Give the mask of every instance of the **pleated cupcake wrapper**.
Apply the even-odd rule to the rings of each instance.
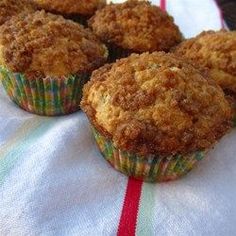
[[[132,54],[132,51],[127,49],[124,49],[118,46],[111,43],[106,45],[108,49],[109,53],[108,61],[112,63],[113,62],[114,62],[118,59],[127,57]]]
[[[185,156],[181,155],[177,155],[165,157],[161,157],[156,155],[141,156],[117,149],[113,144],[112,141],[107,139],[102,135],[93,127],[92,128],[93,133],[98,146],[105,159],[117,170],[123,173],[128,176],[148,182],[160,182],[174,180],[188,173],[199,161],[203,159],[205,155],[205,151],[199,151]]]
[[[71,76],[59,78],[53,78],[49,77],[33,79],[27,79],[23,74],[17,73],[13,73],[6,69],[7,68],[0,67],[0,73],[3,86],[11,99],[18,105],[25,110],[35,114],[51,116],[68,114],[80,109],[79,106],[82,95],[82,88],[84,84],[88,79],[89,76],[87,74],[81,75]]]

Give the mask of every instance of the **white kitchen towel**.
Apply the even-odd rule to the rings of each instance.
[[[235,158],[236,148],[236,130],[225,136],[199,165],[185,177],[177,181],[159,184],[148,184],[128,178],[116,171],[104,160],[96,147],[87,119],[81,111],[67,116],[52,118],[42,117],[25,112],[12,103],[0,85],[0,236],[75,236],[109,236],[118,234],[122,236],[131,235],[145,236],[158,235],[172,235],[176,236],[189,235],[229,236],[236,234],[236,162]],[[168,1],[152,1],[157,5],[161,4],[176,20],[185,36],[189,37],[207,29],[220,29],[222,24],[219,11],[214,1],[210,0],[170,0]]]

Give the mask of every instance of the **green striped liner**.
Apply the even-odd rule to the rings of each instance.
[[[112,141],[107,139],[102,135],[94,128],[92,126],[93,133],[98,146],[105,159],[117,170],[129,176],[148,182],[161,182],[165,181],[174,180],[188,173],[199,161],[203,159],[205,155],[205,151],[200,151],[192,153],[188,155],[175,155],[171,156],[163,157],[156,155],[141,156],[136,154],[121,150],[117,148],[113,145]]]
[[[80,106],[79,106],[82,95],[82,90],[83,86],[87,81],[89,77],[88,74],[75,75],[71,75],[67,77],[56,78],[48,77],[42,78],[30,79],[20,73],[13,73],[3,67],[0,67],[0,73],[2,84],[10,98],[18,105],[25,110],[36,114],[43,115],[52,116],[68,114],[73,112],[79,110]]]

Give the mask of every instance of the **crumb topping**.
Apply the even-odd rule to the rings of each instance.
[[[225,98],[222,89],[212,80],[207,75],[186,62],[182,59],[178,59],[175,55],[162,52],[149,54],[145,53],[140,55],[134,54],[127,58],[119,60],[116,63],[107,65],[93,72],[91,80],[85,85],[81,104],[82,108],[88,116],[92,124],[104,135],[113,140],[115,146],[121,149],[142,154],[152,154],[169,155],[181,153],[187,153],[208,148],[227,132],[230,126],[232,116],[229,104]]]
[[[198,36],[183,42],[174,49],[175,53],[186,58],[191,60],[195,63],[199,63],[200,65],[208,68],[210,72],[213,79],[224,89],[228,89],[236,92],[236,31],[226,31],[222,30],[217,32],[211,31],[204,32],[199,35]]]
[[[127,1],[121,4],[111,4],[97,11],[95,15],[89,20],[89,25],[97,36],[103,41],[107,43],[113,43],[125,49],[129,49],[138,53],[148,51],[162,51],[160,50],[168,51],[171,47],[176,45],[182,40],[182,36],[178,28],[174,23],[173,18],[156,6],[150,4],[150,2],[133,0],[131,1]]]
[[[91,16],[98,9],[102,7],[106,4],[106,0],[33,0],[37,5],[39,8],[44,9],[49,11],[58,12],[64,14],[79,14],[87,16],[87,15]]]
[[[65,20],[63,17],[43,12],[45,11],[38,11],[31,14],[24,14],[14,17],[3,25],[0,30],[0,63],[13,72],[21,72],[33,77],[36,75],[49,76],[66,76],[70,74],[76,74],[86,72],[90,72],[94,69],[99,67],[106,61],[107,55],[107,49],[89,30],[80,25],[69,20]]]
[[[34,5],[28,1],[26,0],[1,0],[0,3],[0,25],[1,25],[12,17],[20,13],[25,11],[28,12],[33,12],[34,10]]]

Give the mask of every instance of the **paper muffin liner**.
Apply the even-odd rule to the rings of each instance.
[[[40,115],[52,116],[68,114],[77,111],[80,107],[79,105],[81,100],[82,94],[82,90],[83,86],[88,79],[89,78],[88,74],[72,76],[57,78],[47,77],[43,78],[29,79],[21,73],[16,73],[10,72],[7,68],[0,67],[0,71],[1,79],[3,86],[11,99],[13,101],[22,108],[27,111]]]
[[[188,173],[199,161],[203,159],[205,155],[205,151],[200,151],[192,153],[188,155],[177,155],[165,157],[161,157],[157,155],[140,156],[129,152],[118,149],[113,145],[112,141],[106,138],[102,135],[92,126],[92,130],[97,144],[104,158],[117,170],[123,173],[128,176],[148,182],[162,182],[166,181],[175,180],[184,175]]]
[[[107,47],[109,52],[108,61],[112,63],[113,62],[114,62],[118,59],[124,58],[127,57],[133,53],[133,51],[126,49],[124,49],[114,44],[111,43],[106,45]]]

